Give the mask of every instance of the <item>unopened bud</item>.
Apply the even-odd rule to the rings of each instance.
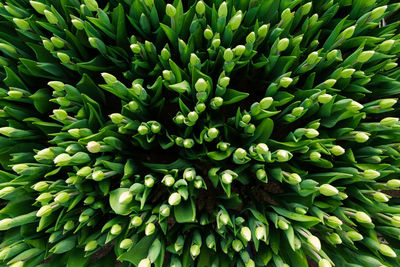
[[[127,238],[128,239],[123,239],[120,244],[120,248],[126,250],[130,248],[131,246],[132,248],[133,242],[131,239]]]
[[[307,238],[307,241],[309,245],[317,251],[320,251],[321,249],[321,244],[319,238],[313,235],[309,235]]]
[[[128,191],[126,191],[122,193],[119,198],[119,203],[123,205],[129,204],[132,201],[133,197],[132,193]]]
[[[181,201],[181,195],[178,193],[175,192],[171,194],[168,200],[169,205],[174,206],[179,205],[179,204]]]
[[[385,6],[381,6],[376,8],[371,11],[371,13],[370,18],[374,20],[379,19],[383,16],[387,8],[387,5],[383,5]]]
[[[397,254],[394,252],[392,248],[385,244],[380,244],[378,249],[381,254],[388,257],[395,258],[397,257]]]
[[[324,184],[320,186],[319,190],[322,195],[329,196],[333,196],[338,194],[339,193],[338,189],[333,186],[329,184]]]
[[[357,211],[355,215],[355,218],[358,222],[363,223],[372,223],[372,221],[369,215],[364,212]]]
[[[39,217],[45,217],[51,214],[52,212],[52,207],[50,205],[47,205],[43,206],[37,211],[36,216]]]
[[[66,203],[69,199],[69,194],[66,192],[59,192],[61,193],[57,194],[54,200],[56,202],[62,204],[62,203]]]
[[[366,62],[374,55],[375,51],[371,50],[369,51],[364,51],[358,56],[357,61],[361,63],[365,63]]]
[[[363,132],[357,132],[355,136],[355,141],[359,143],[363,143],[367,141],[368,141],[369,137],[367,133]]]
[[[84,249],[87,252],[92,251],[96,249],[98,245],[96,240],[91,240],[93,241],[89,241],[86,245]]]
[[[155,231],[155,225],[152,223],[148,223],[145,228],[145,235],[147,236],[152,235]]]
[[[166,7],[166,14],[170,17],[174,17],[176,13],[176,9],[173,5],[169,4],[167,4]]]
[[[385,194],[381,192],[377,192],[373,194],[373,197],[375,201],[380,202],[388,202],[389,200],[389,199],[388,195]]]
[[[370,179],[370,180],[378,178],[380,175],[381,174],[377,171],[370,169],[368,169],[363,172],[363,177],[366,179]]]
[[[281,51],[285,51],[288,48],[289,44],[289,40],[288,38],[284,38],[280,40],[279,39],[277,46],[278,51],[283,52]]]

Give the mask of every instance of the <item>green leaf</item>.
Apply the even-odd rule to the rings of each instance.
[[[293,212],[291,212],[282,208],[272,206],[273,209],[279,214],[292,220],[298,221],[301,222],[310,222],[314,225],[319,223],[320,221],[318,218],[311,216],[301,214]]]
[[[128,215],[131,211],[131,205],[129,204],[123,204],[119,203],[119,198],[122,193],[129,191],[129,189],[127,188],[118,188],[118,189],[111,191],[110,194],[109,202],[112,209],[116,214],[123,215]]]
[[[76,241],[76,236],[71,236],[59,242],[54,246],[50,249],[50,252],[57,254],[61,254],[66,252],[69,251],[75,247]]]
[[[223,97],[224,101],[223,102],[224,105],[233,104],[238,102],[248,97],[250,95],[247,93],[242,92],[232,89],[227,89],[226,92]]]
[[[144,236],[140,241],[133,245],[133,247],[128,251],[122,254],[118,259],[118,260],[123,261],[128,261],[137,266],[141,260],[147,257],[149,249],[151,246],[156,237],[156,234],[155,234],[148,236]]]
[[[184,223],[195,222],[196,220],[196,208],[193,199],[188,200],[190,201],[185,201],[180,203],[179,205],[174,207],[174,216],[177,222],[180,223]]]

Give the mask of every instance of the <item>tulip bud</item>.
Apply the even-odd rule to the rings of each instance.
[[[169,205],[174,206],[179,205],[179,204],[181,201],[181,195],[178,193],[175,192],[171,194],[168,200]]]
[[[1,220],[0,221],[0,231],[2,231],[10,229],[11,225],[13,221],[13,219],[11,218],[6,218]]]
[[[233,239],[232,246],[232,247],[236,252],[240,252],[243,248],[243,244],[240,240],[236,239],[234,241]]]
[[[247,48],[243,45],[237,45],[233,50],[234,54],[239,57],[243,55],[246,49]]]
[[[373,194],[373,197],[375,201],[380,202],[387,202],[389,201],[389,197],[385,194],[381,192],[377,192]]]
[[[223,56],[223,57],[225,61],[230,61],[232,60],[234,56],[233,52],[230,48],[226,48],[228,49],[225,49]]]
[[[84,201],[85,206],[86,205],[90,205],[94,203],[95,199],[93,196],[87,196]]]
[[[327,260],[325,259],[321,259],[318,264],[318,267],[332,267],[331,263]]]
[[[356,220],[361,223],[372,223],[372,221],[369,215],[364,212],[362,212],[358,211],[357,213],[356,211],[355,218]]]
[[[400,227],[400,216],[395,215],[395,217],[394,215],[391,219],[391,224],[396,227]]]
[[[359,143],[363,143],[367,141],[368,141],[369,137],[367,134],[368,133],[363,132],[360,132],[356,133],[355,137],[355,141]]]
[[[197,92],[204,92],[206,91],[208,86],[206,81],[202,78],[199,78],[195,84],[195,88]]]
[[[395,42],[395,40],[387,40],[383,42],[379,45],[379,49],[384,52],[386,52],[390,50],[393,46]]]
[[[339,193],[338,189],[333,186],[329,184],[324,184],[320,186],[319,190],[322,195],[329,196],[333,196],[338,194]]]
[[[230,79],[229,77],[223,77],[219,79],[218,83],[221,87],[225,88],[229,85]]]
[[[288,38],[284,38],[280,40],[279,39],[277,46],[278,51],[281,52],[286,50],[289,45],[289,40]]]
[[[92,171],[90,167],[89,166],[85,166],[78,170],[77,175],[80,176],[84,177],[89,175],[91,172]]]
[[[378,178],[380,175],[381,174],[377,171],[370,169],[363,171],[363,177],[366,179],[370,179],[370,180]]]
[[[384,99],[379,102],[379,105],[381,109],[386,109],[390,108],[397,103],[397,99]]]
[[[390,70],[398,66],[398,63],[394,62],[389,62],[384,66],[384,70]]]
[[[387,8],[387,5],[383,5],[385,6],[381,6],[376,8],[371,11],[370,19],[371,18],[373,20],[380,19],[384,14]]]
[[[104,172],[100,170],[93,172],[92,175],[92,179],[95,181],[102,181],[104,178]]]
[[[246,226],[247,227],[242,227],[240,233],[243,238],[247,241],[249,242],[251,239],[251,232],[250,228]]]
[[[276,154],[277,161],[280,162],[284,162],[289,161],[291,157],[291,153],[289,151],[285,150],[278,150]]]
[[[341,33],[343,34],[341,34],[343,39],[348,39],[352,37],[354,33],[355,29],[355,26],[351,26],[347,28]]]
[[[340,230],[340,228],[343,223],[338,217],[334,216],[329,216],[327,220],[327,224],[332,227],[337,229],[339,228]]]
[[[303,113],[304,109],[303,107],[297,107],[293,108],[293,109],[291,113],[293,116],[297,117],[301,115]]]
[[[45,192],[47,193],[43,193],[39,195],[36,199],[38,201],[42,204],[46,204],[52,200],[53,198],[53,196],[49,193]]]
[[[59,120],[63,120],[67,119],[68,115],[66,111],[61,109],[57,109],[53,110],[53,113],[56,119]]]
[[[100,143],[99,143],[95,141],[90,141],[87,145],[86,147],[89,152],[92,153],[96,153],[100,152],[101,147]]]
[[[36,1],[29,1],[29,2],[31,5],[38,13],[43,15],[45,10],[47,7],[46,5],[40,2]]]
[[[302,180],[300,176],[301,175],[299,175],[296,173],[291,173],[288,177],[288,183],[293,184],[299,184]]]
[[[355,112],[362,109],[363,107],[363,105],[357,102],[352,100],[350,103],[350,105],[345,108],[350,111]]]
[[[269,24],[265,24],[261,26],[260,26],[257,31],[257,36],[260,38],[265,38],[268,32],[270,24],[269,26]]]
[[[56,16],[52,12],[48,10],[44,10],[44,14],[46,18],[50,24],[57,24],[58,22],[58,20]]]
[[[142,223],[143,222],[141,217],[137,216],[136,216],[132,218],[131,223],[134,227],[139,227]]]
[[[385,118],[380,121],[380,125],[390,127],[395,125],[399,122],[399,118],[389,117],[387,117]]]
[[[142,124],[138,127],[138,133],[141,135],[146,135],[149,131],[149,129],[146,125]]]
[[[338,145],[336,145],[331,148],[331,153],[336,156],[339,156],[344,154],[345,153],[345,149]]]
[[[257,240],[260,240],[265,238],[266,236],[266,230],[264,226],[258,226],[257,228],[256,226],[255,232],[255,236]]]
[[[316,130],[311,128],[310,129],[306,129],[305,135],[306,137],[312,139],[310,138],[314,138],[318,136],[319,134],[320,133]]]
[[[120,225],[118,224],[114,224],[111,228],[110,233],[113,235],[119,235],[121,233],[122,229]]]
[[[215,238],[213,234],[209,234],[206,238],[206,244],[209,249],[213,249],[215,246]]]
[[[92,251],[96,249],[98,245],[96,240],[91,240],[93,241],[89,241],[86,245],[84,249],[87,253],[88,252]]]
[[[68,221],[64,224],[63,230],[64,229],[65,231],[69,231],[73,229],[74,227],[74,221],[70,220]]]
[[[123,239],[120,244],[120,248],[126,250],[132,247],[133,243],[133,241],[131,239],[127,238],[125,239]]]
[[[385,244],[380,244],[378,249],[381,254],[388,257],[395,258],[397,257],[396,253],[393,251],[394,250],[387,245]]]
[[[78,19],[72,19],[71,22],[75,28],[79,30],[83,30],[84,29],[84,25],[82,21]]]
[[[212,39],[213,35],[213,33],[211,29],[205,29],[203,34],[205,39],[208,40]]]
[[[172,5],[171,4],[167,4],[166,7],[166,11],[165,11],[168,16],[170,17],[174,17],[176,13],[176,8]]]
[[[11,186],[9,186],[2,188],[0,191],[0,198],[2,198],[7,195],[11,193],[15,190],[15,188]]]
[[[152,235],[155,231],[155,225],[152,223],[148,223],[145,228],[145,235],[147,236]]]
[[[317,251],[320,251],[321,249],[321,244],[319,238],[313,235],[309,235],[307,238],[307,241],[309,245]]]
[[[218,17],[226,17],[228,12],[227,5],[225,1],[221,3],[218,10]]]
[[[97,11],[98,7],[98,5],[96,1],[97,0],[84,0],[84,2],[87,7],[90,11]]]
[[[234,155],[237,159],[242,160],[244,160],[246,158],[247,154],[246,150],[242,149],[243,148],[239,148],[235,150]]]
[[[45,217],[51,214],[52,212],[52,207],[50,205],[47,205],[43,206],[37,211],[36,216],[39,217]]]
[[[123,205],[127,205],[128,204],[132,201],[133,197],[132,193],[130,191],[126,191],[122,193],[119,198],[119,203]]]
[[[386,186],[387,184],[387,187],[391,188],[395,188],[395,189],[400,187],[400,180],[396,179],[392,179],[388,181],[387,180]]]
[[[139,263],[138,267],[151,267],[151,261],[147,258],[143,259],[139,262]]]
[[[325,104],[331,101],[332,97],[332,95],[328,94],[322,94],[318,96],[318,101],[323,104]]]
[[[230,27],[232,31],[237,30],[239,27],[241,23],[242,19],[242,12],[239,10],[230,20],[228,24]]]
[[[255,34],[254,32],[250,32],[247,36],[246,39],[246,43],[248,44],[252,44],[254,43],[256,39]]]
[[[284,230],[288,230],[289,228],[289,227],[288,223],[283,220],[278,220],[278,225],[279,229]]]
[[[48,183],[44,181],[42,181],[35,183],[32,187],[33,190],[40,192],[45,191],[49,186],[49,184]]]
[[[198,118],[198,114],[196,112],[192,111],[193,112],[189,112],[187,116],[190,121],[193,122],[197,121],[199,117]]]
[[[64,165],[70,162],[71,158],[72,157],[68,154],[64,153],[60,154],[53,160],[53,161],[55,165],[60,166]]]
[[[321,154],[319,152],[313,151],[315,152],[311,152],[309,157],[311,161],[317,161],[321,158]]]
[[[69,194],[66,192],[59,192],[61,193],[57,194],[54,200],[56,202],[62,204],[62,203],[66,203],[69,199]]]
[[[342,242],[342,241],[340,237],[337,233],[332,233],[333,234],[329,235],[329,238],[332,243],[336,245],[337,244],[341,244]]]
[[[205,11],[205,5],[203,1],[198,1],[200,2],[197,2],[195,9],[196,9],[196,13],[199,15],[203,15]]]
[[[365,63],[366,62],[374,55],[375,51],[371,50],[369,51],[364,51],[358,56],[357,61],[361,63]]]
[[[223,174],[221,179],[224,184],[231,184],[233,180],[233,179],[232,175],[228,173],[225,173]]]
[[[190,248],[190,253],[193,258],[197,257],[200,253],[200,246],[196,244],[193,244]]]

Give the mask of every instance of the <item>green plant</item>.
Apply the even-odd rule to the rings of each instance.
[[[0,123],[0,204],[0,261],[10,266],[112,266],[119,261],[120,266],[307,266],[315,261],[321,266],[400,266],[400,207],[399,203],[400,131],[397,97],[400,93],[400,70],[396,62],[400,53],[398,1],[380,0],[332,0],[328,1],[282,0],[175,1],[169,4],[161,0],[59,1],[1,0],[0,5]]]

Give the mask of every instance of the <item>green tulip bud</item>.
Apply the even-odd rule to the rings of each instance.
[[[375,201],[380,202],[388,202],[389,200],[389,199],[388,195],[385,194],[381,192],[377,192],[373,194],[373,197]]]
[[[230,219],[228,214],[224,213],[223,213],[219,216],[219,220],[222,225],[227,225],[229,223]]]
[[[43,206],[37,211],[36,216],[39,217],[45,217],[51,214],[52,212],[52,206],[48,205],[45,205]]]
[[[363,132],[359,132],[357,133],[356,133],[355,137],[355,141],[359,143],[364,143],[364,142],[368,141],[369,137],[367,133]]]
[[[17,173],[18,174],[22,173],[25,169],[29,168],[29,166],[25,164],[17,164],[12,167],[13,171]]]
[[[11,90],[7,92],[8,96],[11,98],[16,99],[20,99],[24,96],[23,92],[15,90]]]
[[[218,10],[218,17],[226,17],[228,12],[227,5],[225,1],[221,3]]]
[[[349,111],[355,112],[362,109],[364,106],[361,104],[353,100],[349,103],[351,104],[349,105],[345,108]]]
[[[318,58],[318,54],[319,55],[317,51],[313,51],[315,52],[310,53],[307,58],[306,61],[308,65],[311,65],[317,62]]]
[[[383,51],[384,52],[388,52],[393,46],[395,42],[395,40],[387,40],[383,42],[379,45],[379,50]]]
[[[229,77],[223,77],[219,79],[218,83],[221,87],[225,88],[229,85],[230,79]]]
[[[396,216],[396,215],[392,217],[391,220],[391,224],[396,227],[400,227],[400,216]]]
[[[33,190],[40,192],[45,191],[49,186],[49,184],[48,183],[44,181],[42,181],[35,183],[32,187]]]
[[[97,4],[96,0],[84,0],[84,2],[87,7],[90,11],[97,11],[98,7],[98,2]]]
[[[49,193],[45,192],[47,193],[43,193],[39,195],[36,199],[38,201],[42,204],[46,204],[52,200],[53,198],[53,196]]]
[[[255,34],[254,32],[250,32],[247,36],[246,39],[246,43],[248,44],[252,44],[254,43],[256,39]]]
[[[26,31],[30,29],[30,26],[28,22],[22,19],[17,18],[13,18],[13,21],[18,28],[24,31]]]
[[[13,219],[11,218],[6,218],[1,220],[0,221],[0,231],[2,231],[10,229],[12,222],[13,224]]]
[[[311,161],[317,161],[321,158],[321,154],[319,152],[313,151],[315,152],[311,152],[309,157]]]
[[[208,137],[209,137],[213,139],[217,138],[219,134],[219,132],[217,128],[212,128],[208,129],[207,133]]]
[[[318,264],[318,267],[332,267],[331,263],[327,260],[325,259],[321,259]]]
[[[257,36],[260,38],[265,38],[268,32],[270,24],[269,26],[269,24],[265,24],[261,26],[260,26],[258,30],[257,31]]]
[[[80,176],[84,177],[89,175],[90,174],[92,170],[89,166],[84,166],[86,167],[83,167],[77,171],[77,175]]]
[[[386,109],[390,108],[397,103],[397,99],[382,99],[379,103],[380,108],[382,109]]]
[[[96,153],[100,152],[101,147],[100,143],[99,143],[95,141],[90,141],[87,145],[86,147],[89,152],[92,153]]]
[[[138,133],[141,135],[145,135],[149,132],[149,128],[144,124],[141,124],[138,128]]]
[[[239,57],[243,55],[246,49],[247,48],[243,45],[237,45],[233,50],[234,54]]]
[[[276,154],[277,161],[280,162],[284,162],[289,161],[291,157],[291,153],[289,151],[285,150],[278,150]]]
[[[240,240],[236,239],[234,241],[233,239],[232,246],[232,247],[236,252],[240,252],[243,248],[243,244]]]
[[[328,61],[332,60],[336,58],[338,54],[338,50],[336,49],[333,50],[329,52],[328,51],[327,58]]]
[[[61,204],[64,203],[68,202],[69,198],[69,194],[66,192],[61,192],[57,194],[54,200],[56,202]]]
[[[37,13],[38,11],[38,13],[43,15],[45,10],[47,7],[46,5],[40,2],[36,1],[29,1],[29,2],[33,8],[34,8]]]
[[[172,193],[169,197],[168,201],[169,205],[174,206],[179,205],[179,204],[181,201],[181,195],[179,193],[173,192],[175,193]]]
[[[319,134],[320,133],[316,130],[311,128],[312,129],[306,129],[305,136],[308,138],[314,138],[318,136]]]
[[[200,78],[200,80],[199,78],[195,84],[195,88],[197,92],[205,92],[207,89],[208,85],[206,81],[202,78]]]
[[[231,184],[233,180],[233,176],[232,175],[228,173],[224,173],[221,178],[222,182],[225,184]]]
[[[123,205],[129,204],[132,200],[133,198],[133,194],[131,192],[127,191],[126,191],[122,193],[119,198],[119,203]]]
[[[168,205],[165,204],[161,205],[161,206],[159,211],[162,216],[167,217],[170,215],[170,207]]]
[[[266,238],[266,230],[264,226],[257,226],[255,230],[255,236],[257,240],[261,240],[265,238]]]
[[[321,244],[319,238],[313,235],[309,235],[307,238],[307,241],[309,245],[317,251],[320,251],[321,249]]]
[[[389,70],[394,68],[398,66],[399,65],[395,62],[389,62],[384,66],[384,70]]]
[[[338,229],[336,228],[340,228],[343,223],[338,217],[334,216],[329,216],[327,220],[327,224],[332,227]]]
[[[355,26],[351,26],[347,28],[341,33],[343,34],[341,34],[343,39],[348,39],[352,37],[354,33],[355,29]]]
[[[268,146],[264,143],[260,143],[256,145],[255,149],[258,154],[266,154],[269,150]]]
[[[289,44],[289,40],[288,38],[284,38],[280,40],[279,39],[277,46],[278,51],[280,52],[284,51],[288,48]]]
[[[63,153],[59,155],[53,160],[53,161],[55,165],[60,166],[67,164],[71,161],[71,156],[69,154]]]
[[[287,222],[283,220],[278,220],[278,225],[279,229],[284,230],[288,230],[289,228],[289,226]]]
[[[118,124],[122,123],[124,119],[123,115],[122,115],[118,113],[114,113],[110,115],[109,116],[111,120],[114,124]]]
[[[117,82],[117,78],[113,75],[108,73],[103,72],[102,74],[101,72],[101,75],[106,83],[107,84],[109,85],[114,83]]]
[[[242,227],[240,233],[243,238],[247,241],[249,242],[250,241],[252,236],[251,235],[251,231],[249,227],[245,226],[246,227]]]
[[[203,1],[198,1],[200,2],[197,2],[195,9],[196,9],[196,13],[199,15],[203,15],[205,12],[205,5]]]
[[[203,34],[205,39],[207,40],[211,40],[213,37],[213,33],[211,29],[205,29]]]
[[[197,113],[194,111],[190,112],[189,112],[187,116],[190,121],[193,122],[197,121],[199,117]]]
[[[363,172],[363,176],[365,179],[369,179],[370,180],[378,178],[380,175],[381,174],[377,171],[370,169],[368,169]]]
[[[14,192],[15,188],[16,187],[11,186],[7,186],[3,188],[0,191],[0,198],[2,198],[7,195],[13,192]]]
[[[303,16],[308,14],[311,11],[312,3],[313,2],[309,2],[305,4],[301,7],[301,13]]]
[[[53,114],[56,119],[59,120],[66,120],[68,116],[67,112],[65,110],[59,109],[55,109],[54,111],[53,109]]]
[[[355,69],[349,68],[350,69],[345,69],[341,71],[340,77],[343,78],[350,78],[355,71]]]
[[[233,51],[229,48],[227,49],[225,49],[223,57],[225,61],[230,61],[232,60],[234,56]]]
[[[380,121],[380,125],[390,127],[395,125],[399,122],[399,118],[389,117],[387,117],[385,118]]]
[[[84,25],[82,21],[78,19],[72,19],[71,22],[75,28],[79,30],[83,30],[84,29]]]
[[[151,175],[146,175],[144,181],[144,185],[149,188],[150,188],[154,186],[155,180],[153,176]]]
[[[200,253],[200,246],[196,244],[193,244],[190,248],[190,253],[193,258],[197,257]]]
[[[184,170],[183,177],[185,180],[190,181],[194,180],[194,179],[196,176],[196,172],[194,168],[188,168]]]
[[[172,186],[175,182],[175,180],[172,175],[167,174],[167,176],[166,174],[162,180],[162,182],[165,186],[169,187]]]
[[[260,102],[260,107],[265,110],[269,108],[271,106],[273,102],[273,98],[271,97],[267,97],[263,98]]]
[[[53,45],[57,48],[63,48],[65,44],[63,40],[61,38],[54,36],[50,38],[51,41]]]
[[[393,188],[395,189],[400,187],[400,180],[396,179],[392,179],[388,181],[387,181],[386,185],[388,186],[386,187]]]
[[[169,4],[166,5],[166,11],[165,9],[166,14],[170,17],[174,17],[176,13],[176,9],[173,5]]]
[[[383,5],[385,6],[381,6],[376,8],[371,11],[370,18],[373,20],[380,19],[384,14],[387,8],[387,5]]]
[[[92,175],[92,179],[95,181],[102,181],[104,178],[104,172],[100,170],[93,172]]]
[[[288,177],[288,183],[291,184],[299,184],[302,180],[300,176],[301,175],[299,175],[296,173],[291,173]]]
[[[155,225],[152,223],[148,223],[145,228],[145,235],[147,236],[152,235],[155,231]]]
[[[151,267],[151,261],[147,258],[143,259],[139,262],[139,263],[138,267]]]
[[[331,153],[336,156],[339,156],[344,154],[345,153],[345,149],[338,145],[336,145],[331,148]]]
[[[336,245],[337,244],[341,244],[342,242],[341,238],[340,237],[337,233],[333,233],[329,235],[329,238],[332,243]]]
[[[215,246],[215,236],[213,234],[209,234],[206,238],[206,244],[209,249],[213,249]]]
[[[251,119],[251,115],[247,114],[245,114],[244,116],[243,114],[242,121],[243,122],[246,124],[249,123]]]
[[[374,55],[375,51],[371,50],[369,51],[364,51],[358,56],[357,61],[361,63],[365,63],[366,62]]]
[[[322,94],[318,96],[318,100],[321,104],[325,104],[330,102],[332,98],[332,95],[328,94]]]
[[[383,255],[388,257],[395,258],[397,257],[397,254],[393,251],[394,250],[387,245],[385,244],[380,244],[378,248],[379,252]]]
[[[136,44],[131,44],[130,47],[131,51],[135,54],[139,54],[141,52],[141,48],[140,45],[135,43]]]
[[[133,243],[133,241],[131,239],[127,238],[125,239],[123,239],[120,243],[120,248],[126,250],[127,250],[132,247]]]
[[[51,81],[47,83],[50,87],[51,87],[56,91],[63,91],[65,86],[66,85],[62,82],[58,81]]]
[[[239,9],[239,11],[237,11],[235,15],[231,18],[228,24],[230,27],[232,31],[237,30],[239,27],[241,23],[242,19],[242,13]]]
[[[244,160],[246,158],[247,154],[246,150],[242,149],[243,148],[239,148],[235,150],[234,155],[237,159],[242,160]]]
[[[86,205],[90,205],[94,203],[95,202],[95,198],[93,196],[89,196],[84,199],[84,204]]]
[[[141,217],[137,216],[134,216],[131,221],[131,224],[135,227],[139,227],[142,223],[143,222]]]
[[[372,221],[369,215],[364,212],[357,211],[355,214],[355,217],[356,221],[360,222],[361,223],[372,223]]]
[[[118,224],[114,224],[111,228],[110,233],[113,235],[119,235],[122,231],[122,229],[120,225]]]
[[[84,250],[87,252],[89,252],[95,250],[97,248],[98,244],[96,240],[91,240],[93,241],[89,241],[85,246]]]
[[[193,139],[184,139],[183,144],[184,147],[190,149],[188,148],[192,148],[194,145],[195,144]]]
[[[297,107],[293,108],[293,109],[291,113],[293,116],[297,117],[301,115],[303,113],[304,109],[303,107]]]
[[[74,227],[74,221],[70,220],[68,221],[64,224],[63,228],[65,231],[69,231],[73,229]]]
[[[322,195],[329,196],[333,196],[338,194],[339,192],[339,190],[333,186],[329,184],[324,184],[319,187],[319,191]]]
[[[47,20],[50,24],[56,24],[58,23],[58,19],[57,18],[52,12],[48,10],[44,10],[44,14]]]

